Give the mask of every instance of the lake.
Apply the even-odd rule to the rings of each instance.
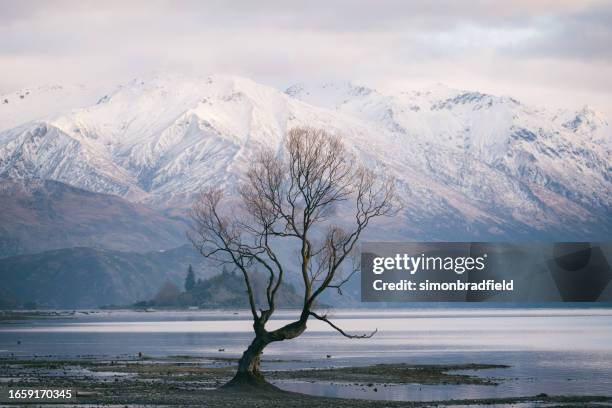
[[[506,364],[511,368],[484,370],[473,374],[497,378],[498,386],[472,385],[392,385],[374,388],[361,385],[318,382],[281,381],[276,384],[285,389],[318,395],[357,398],[403,400],[433,400],[524,396],[545,393],[552,395],[612,395],[612,309],[598,308],[527,309],[511,308],[435,308],[419,307],[408,310],[343,310],[330,313],[336,323],[348,332],[361,333],[378,329],[378,333],[371,339],[346,339],[321,321],[310,321],[308,331],[298,339],[273,344],[265,350],[263,368],[280,370],[289,369],[368,365],[381,363],[436,364],[460,364],[467,363]],[[220,357],[238,357],[252,338],[250,316],[248,311],[164,311],[146,312],[124,311],[76,311],[73,316],[0,323],[0,356],[14,355],[19,357],[46,356],[53,358],[111,357],[141,353],[152,356],[190,355]],[[280,326],[298,315],[295,311],[281,311],[270,327]]]

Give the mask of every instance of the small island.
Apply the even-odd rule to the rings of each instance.
[[[139,309],[148,308],[188,308],[211,309],[246,309],[249,305],[248,300],[245,295],[246,289],[242,281],[242,277],[235,272],[224,268],[221,273],[207,279],[196,279],[193,267],[189,265],[185,279],[183,290],[171,282],[165,282],[152,299],[134,303],[132,307]],[[301,306],[301,299],[294,286],[285,282],[283,291],[279,293],[278,303],[280,308],[293,308]],[[251,281],[257,295],[265,294],[266,277],[262,274],[253,274]],[[263,305],[266,299],[256,296],[255,300],[257,304]]]

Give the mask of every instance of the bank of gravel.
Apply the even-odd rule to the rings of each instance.
[[[48,356],[43,358],[0,358],[0,403],[23,403],[6,399],[8,388],[35,388],[72,389],[78,393],[77,398],[66,402],[71,404],[150,405],[195,405],[213,408],[220,407],[383,407],[413,407],[468,404],[475,405],[527,403],[531,405],[570,405],[589,406],[604,403],[612,404],[612,397],[548,396],[544,395],[515,398],[427,402],[400,402],[355,400],[317,397],[283,391],[264,391],[256,389],[217,389],[234,374],[235,363],[233,359],[178,356],[155,359],[146,357],[90,358],[63,360]],[[475,384],[495,386],[495,378],[454,373],[459,370],[485,370],[504,366],[478,364],[454,365],[431,365],[383,364],[366,367],[347,367],[328,369],[284,371],[271,371],[266,373],[267,378],[333,382],[391,384],[415,383],[420,384]]]

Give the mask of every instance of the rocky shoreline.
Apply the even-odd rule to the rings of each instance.
[[[190,356],[173,356],[158,358],[125,355],[114,358],[104,358],[83,356],[76,359],[64,360],[51,356],[20,358],[10,356],[0,357],[0,404],[47,403],[68,403],[72,405],[199,405],[209,407],[341,407],[406,407],[466,405],[485,405],[508,406],[523,402],[529,406],[593,406],[603,404],[612,404],[612,397],[596,396],[549,396],[544,394],[511,398],[419,402],[405,401],[380,401],[318,397],[279,390],[226,390],[218,388],[231,378],[234,372],[235,360],[230,358],[214,358]],[[366,367],[346,367],[281,371],[268,371],[264,374],[269,381],[292,380],[315,382],[342,382],[358,385],[382,387],[395,384],[464,384],[496,386],[496,378],[455,373],[460,370],[479,371],[506,366],[479,364],[441,365],[380,364]],[[71,389],[76,397],[63,401],[20,401],[7,398],[9,389]]]

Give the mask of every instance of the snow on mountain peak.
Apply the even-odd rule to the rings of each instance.
[[[300,83],[293,85],[286,89],[285,93],[292,97],[316,106],[321,106],[329,108],[335,108],[355,98],[363,98],[377,92],[370,88],[352,83],[347,81],[341,81],[335,82],[313,83],[309,84],[305,83]]]
[[[81,84],[75,85],[43,85],[26,88],[0,95],[0,131],[10,129],[29,121],[48,117],[68,112],[69,110],[92,105],[97,101],[98,89]]]
[[[563,126],[575,132],[583,130],[584,131],[591,132],[608,125],[607,121],[603,117],[603,116],[586,105],[578,111],[569,119],[563,124]]]
[[[342,135],[347,146],[366,165],[397,178],[399,191],[409,200],[404,216],[415,226],[402,226],[413,233],[423,232],[426,225],[438,231],[460,231],[464,228],[476,228],[482,231],[526,231],[571,228],[573,232],[586,219],[604,228],[611,227],[600,219],[611,211],[610,148],[596,140],[611,133],[608,124],[588,109],[573,114],[582,121],[574,127],[567,125],[569,118],[528,107],[511,98],[454,89],[439,85],[415,91],[395,90],[385,92],[348,82],[294,85],[283,92],[242,77],[222,75],[188,77],[162,73],[147,79],[137,79],[73,106],[61,109],[49,103],[48,112],[23,110],[24,123],[44,116],[45,120],[11,125],[0,133],[0,176],[49,178],[99,192],[111,193],[167,208],[188,206],[192,195],[204,185],[227,186],[231,191],[242,177],[255,151],[262,146],[277,148],[288,128],[305,124]],[[570,226],[562,226],[568,219],[577,220]]]

